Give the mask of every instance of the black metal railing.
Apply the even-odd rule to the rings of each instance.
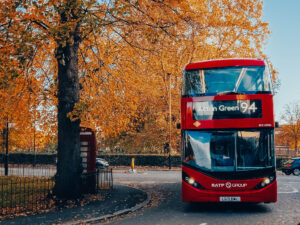
[[[54,180],[50,178],[38,177],[27,177],[5,176],[0,176],[0,216],[14,215],[19,214],[25,212],[40,212],[44,209],[48,209],[50,203],[49,199],[49,195],[54,185]]]
[[[100,190],[111,190],[113,187],[113,180],[112,169],[110,168],[105,168],[103,169],[97,169],[96,172],[82,174],[82,192],[85,193],[95,193]]]
[[[97,184],[97,189],[100,190],[108,190],[113,189],[113,176],[112,169],[110,168],[107,168],[103,169],[98,169]]]
[[[52,177],[55,175],[56,171],[56,166],[52,165],[35,165],[35,166],[31,164],[8,164],[8,175],[20,176],[27,177],[33,177],[31,176],[38,177]],[[4,164],[0,164],[0,175],[5,175],[5,171]]]
[[[41,212],[54,206],[55,202],[53,198],[52,192],[55,182],[53,175],[56,171],[52,168],[48,169],[46,167],[37,169],[30,170],[26,167],[19,166],[11,167],[12,169],[9,174],[16,174],[5,176],[0,174],[0,219],[11,215],[15,215],[26,212],[27,213],[32,213]],[[113,183],[112,168],[106,168],[104,169],[99,169],[94,173],[82,174],[82,194],[87,193],[95,194],[99,191],[104,190],[111,190],[113,187]]]
[[[8,176],[27,177],[53,177],[56,173],[56,166],[52,165],[36,165],[36,166],[25,164],[9,164],[8,169]],[[86,178],[84,177],[95,177],[95,180],[96,188],[100,190],[103,189],[112,189],[113,187],[113,180],[112,169],[110,168],[106,168],[102,169],[97,169],[96,173],[87,173],[82,175],[84,181]],[[0,176],[5,174],[4,168],[4,164],[0,164]],[[86,179],[90,179],[92,178],[88,178]]]

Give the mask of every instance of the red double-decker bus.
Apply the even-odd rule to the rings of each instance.
[[[181,111],[182,145],[183,150],[182,157],[182,202],[263,202],[268,203],[277,201],[277,187],[274,148],[274,124],[272,79],[267,65],[263,60],[251,59],[227,59],[223,60],[215,60],[192,63],[186,65],[183,76],[182,87]]]

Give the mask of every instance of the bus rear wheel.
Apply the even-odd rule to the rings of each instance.
[[[293,171],[293,173],[295,176],[299,176],[300,174],[300,169],[299,168],[295,168]]]

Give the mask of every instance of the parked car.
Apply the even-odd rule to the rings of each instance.
[[[282,167],[282,173],[283,171],[286,175],[290,175],[292,173],[297,176],[299,176],[300,174],[300,157],[295,157],[297,158],[293,158],[285,162]]]
[[[104,159],[102,158],[96,158],[96,164],[97,168],[101,168],[101,169],[109,167],[109,163]]]

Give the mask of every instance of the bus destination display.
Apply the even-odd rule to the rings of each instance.
[[[262,118],[262,107],[261,100],[233,100],[213,101],[209,101],[193,102],[193,120],[202,120],[223,119],[227,119],[250,118]]]

